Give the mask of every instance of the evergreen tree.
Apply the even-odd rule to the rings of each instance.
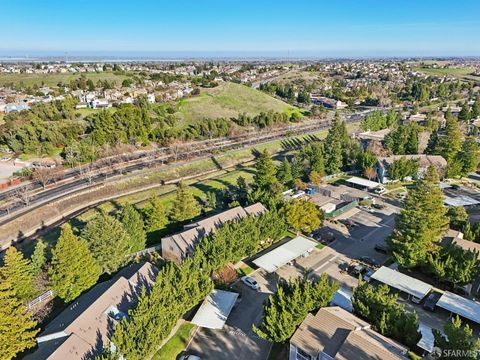
[[[286,281],[282,281],[277,284],[277,292],[269,297],[268,301],[264,305],[264,310],[260,326],[253,325],[253,331],[262,338],[274,342],[282,343],[291,337],[296,328],[304,319],[308,313],[325,306],[330,302],[339,287],[338,283],[330,281],[324,272],[320,277],[319,281],[314,283],[306,278],[299,278],[295,280]]]
[[[288,187],[291,187],[293,181],[292,170],[290,163],[286,157],[285,157],[282,163],[278,169],[277,172],[277,176],[279,181],[283,184]]]
[[[145,224],[147,232],[152,232],[157,231],[165,227],[168,223],[167,214],[165,208],[162,203],[158,196],[152,196],[149,200],[148,204],[145,209]]]
[[[379,332],[387,337],[391,337],[410,347],[414,347],[420,340],[421,336],[418,330],[419,321],[416,313],[408,313],[404,308],[404,306],[397,303],[398,294],[390,294],[390,288],[386,285],[382,285],[375,287],[359,279],[358,287],[354,289],[352,297],[353,312],[367,321]]]
[[[304,158],[308,160],[310,170],[318,173],[323,176],[325,173],[325,155],[323,143],[319,142],[312,142],[305,146],[302,150]]]
[[[464,121],[469,121],[471,117],[470,109],[467,102],[466,102],[462,105],[461,110],[458,115],[458,119]]]
[[[129,253],[129,247],[128,236],[122,224],[117,219],[102,211],[93,219],[89,221],[81,233],[81,237],[87,241],[90,250],[101,269],[101,273],[112,273],[125,263],[127,254]]]
[[[4,264],[0,269],[0,277],[1,281],[9,282],[15,291],[16,295],[20,300],[25,301],[31,300],[35,296],[36,292],[34,288],[34,274],[30,260],[25,258],[22,253],[18,251],[15,247],[11,246],[5,251]]]
[[[52,286],[56,294],[66,302],[69,302],[77,298],[81,293],[95,284],[100,276],[100,268],[90,251],[86,242],[74,235],[71,227],[68,223],[62,226],[61,233],[57,243],[55,247],[52,251],[51,267],[49,273]]]
[[[448,215],[450,223],[450,228],[457,230],[462,231],[468,222],[468,214],[464,207],[462,206],[452,206],[448,208],[447,216]]]
[[[471,117],[472,119],[476,119],[476,118],[480,117],[480,98],[477,98],[472,106]]]
[[[277,182],[275,165],[268,152],[268,150],[264,150],[257,159],[255,165],[255,174],[253,179],[256,187],[262,190],[266,190],[270,188],[274,184]]]
[[[471,172],[473,172],[477,170],[478,165],[480,161],[480,148],[474,138],[468,137],[463,143],[460,151],[457,155],[457,159],[461,164],[462,169],[461,170],[461,175],[465,176]]]
[[[409,193],[406,199],[404,207],[396,220],[396,227],[389,241],[394,260],[401,266],[408,268],[427,263],[427,254],[435,251],[437,243],[448,228],[449,219],[446,215],[446,209],[443,203],[443,194],[439,186],[439,178],[435,167],[430,166],[423,178],[419,179]]]
[[[448,119],[446,115],[445,135],[439,139],[439,144],[438,148],[437,153],[443,156],[448,162],[452,161],[460,150],[462,145],[462,134],[458,122],[451,115]]]
[[[46,262],[46,252],[47,246],[44,241],[40,240],[39,239],[36,243],[34,251],[31,258],[31,265],[34,276],[38,276],[40,274],[44,267]]]
[[[197,202],[189,188],[184,183],[180,182],[177,188],[177,193],[170,213],[170,217],[172,221],[183,222],[191,219],[199,215],[201,210]]]
[[[339,117],[337,112],[333,120],[325,141],[325,169],[328,174],[335,174],[341,171],[343,165],[344,153],[344,149],[348,147],[349,140],[348,135],[345,124]]]
[[[287,224],[292,228],[297,231],[303,231],[305,234],[321,227],[322,222],[323,218],[323,214],[321,210],[312,202],[308,200],[302,199],[294,199],[285,204],[285,213]]]
[[[440,348],[442,350],[442,356],[438,359],[450,359],[455,358],[467,360],[467,359],[476,360],[478,357],[478,353],[480,350],[480,340],[474,335],[472,330],[467,323],[462,327],[461,319],[457,316],[452,319],[451,323],[444,326],[444,334],[436,329],[433,329],[434,341],[435,346]],[[453,356],[448,351],[448,350],[457,352],[457,354],[461,354],[460,357]]]
[[[126,204],[121,210],[119,217],[120,222],[122,223],[126,232],[128,236],[129,248],[129,253],[135,253],[138,251],[145,249],[146,243],[146,238],[145,225],[141,215],[137,209],[131,204]]]
[[[39,330],[34,329],[37,323],[31,319],[30,315],[26,310],[25,305],[16,296],[15,288],[10,281],[2,280],[0,283],[0,358],[7,360],[15,358],[17,354],[36,345],[35,337]]]

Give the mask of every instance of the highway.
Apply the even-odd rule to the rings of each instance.
[[[29,197],[29,202],[28,206],[17,200],[13,202],[8,212],[4,207],[0,214],[0,227],[27,212],[32,211],[55,199],[70,195],[87,188],[96,186],[110,180],[148,168],[179,162],[183,162],[210,156],[221,151],[226,151],[238,148],[246,147],[278,139],[287,136],[306,134],[328,128],[331,120],[322,120],[316,122],[300,125],[294,125],[274,130],[270,129],[257,132],[254,138],[249,134],[233,138],[225,138],[189,143],[173,152],[171,148],[161,148],[122,156],[123,163],[115,165],[101,166],[99,161],[98,168],[93,169],[88,176],[82,176],[78,170],[72,169],[66,172],[64,179],[56,184],[51,184],[47,189],[34,192]],[[350,123],[358,122],[367,112],[346,115],[345,122]],[[15,189],[7,190],[0,193],[0,199],[9,199],[19,188]],[[30,185],[32,190],[42,189],[42,185],[38,181]]]

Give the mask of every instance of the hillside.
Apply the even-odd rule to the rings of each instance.
[[[179,120],[189,123],[207,118],[218,118],[223,117],[228,118],[236,116],[243,112],[251,116],[257,115],[261,112],[271,111],[292,113],[290,112],[300,111],[299,109],[260,91],[254,89],[243,85],[227,82],[214,88],[202,90],[199,96],[181,100],[178,103],[178,110],[176,114]]]

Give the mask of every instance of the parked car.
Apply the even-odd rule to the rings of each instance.
[[[385,208],[385,205],[381,204],[373,204],[372,207],[376,208],[374,209],[378,209],[380,210]]]
[[[184,355],[180,357],[179,360],[200,360],[202,359],[198,356],[194,355]]]
[[[353,263],[355,264],[350,265],[348,271],[351,275],[355,276],[362,275],[368,271],[367,267],[366,267],[363,265],[357,263]]]
[[[372,258],[368,256],[362,256],[359,260],[364,263],[371,266],[377,267],[378,265],[378,263]]]
[[[252,278],[248,276],[243,276],[241,279],[241,281],[249,287],[254,290],[259,290],[260,288],[259,284]]]
[[[386,254],[387,254],[389,249],[387,244],[381,243],[374,245],[374,250],[381,253]]]
[[[384,191],[386,191],[384,187],[378,187],[373,191],[377,194],[382,194],[386,192]]]
[[[367,270],[362,276],[363,280],[367,281],[365,282],[370,282],[371,276],[373,275],[375,271],[371,269],[366,268]]]
[[[430,311],[434,311],[434,309],[442,294],[437,292],[433,292],[429,294],[425,301],[423,305],[423,308]]]

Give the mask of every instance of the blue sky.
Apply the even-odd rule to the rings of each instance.
[[[4,55],[51,54],[135,54],[141,56],[152,54],[202,54],[268,56],[405,56],[480,55],[480,0],[338,0],[252,1],[168,0],[147,1],[99,0],[95,1],[45,0],[1,0],[0,53]]]

